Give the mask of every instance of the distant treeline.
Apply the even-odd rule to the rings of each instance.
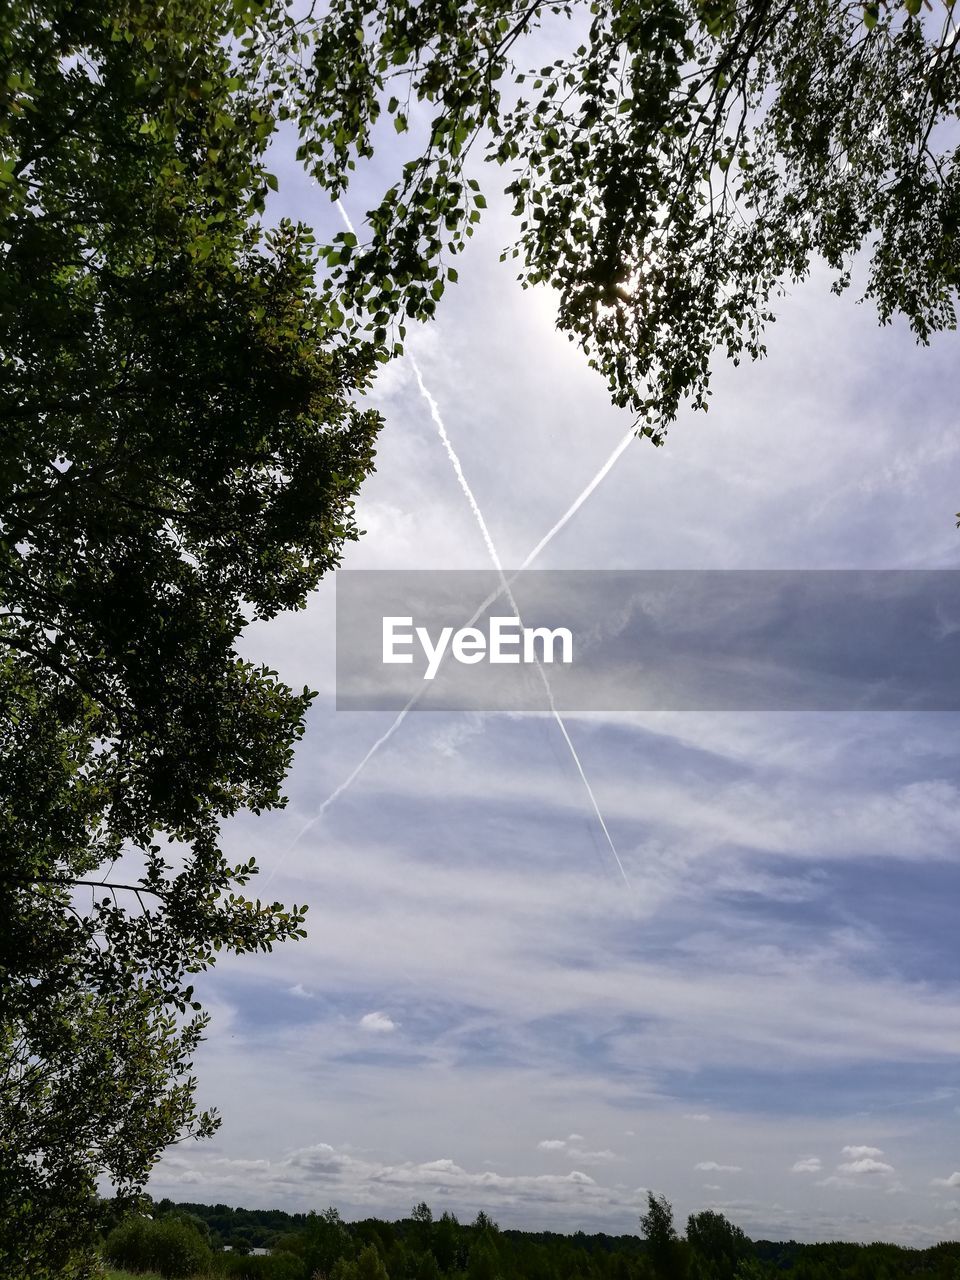
[[[237,1280],[766,1280],[787,1274],[793,1280],[899,1280],[908,1277],[960,1280],[960,1242],[947,1242],[922,1250],[887,1244],[820,1243],[754,1241],[721,1214],[709,1210],[689,1216],[683,1235],[674,1226],[671,1206],[664,1198],[650,1195],[638,1236],[502,1230],[482,1211],[470,1225],[447,1213],[435,1219],[427,1204],[418,1204],[409,1218],[391,1222],[375,1219],[344,1223],[336,1209],[307,1214],[163,1200],[145,1207],[150,1216],[130,1215],[113,1227],[104,1244],[108,1261],[131,1270],[155,1270],[173,1280],[197,1275],[233,1277]],[[253,1256],[253,1249],[268,1249],[268,1256]]]

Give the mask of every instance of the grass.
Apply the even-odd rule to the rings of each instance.
[[[154,1272],[148,1273],[131,1273],[126,1271],[108,1270],[106,1273],[106,1280],[161,1280],[159,1274]]]

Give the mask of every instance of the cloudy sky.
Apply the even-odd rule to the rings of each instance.
[[[331,805],[320,809],[391,725],[390,713],[334,712],[334,583],[328,580],[303,614],[251,630],[245,651],[321,691],[291,777],[286,811],[233,822],[224,837],[233,854],[258,857],[271,896],[310,904],[309,937],[270,956],[225,960],[199,989],[215,1017],[198,1062],[202,1102],[220,1106],[225,1122],[214,1142],[175,1148],[152,1179],[154,1195],[292,1209],[337,1205],[346,1216],[403,1215],[420,1199],[470,1218],[482,1207],[503,1225],[635,1231],[645,1187],[666,1193],[679,1213],[718,1207],[754,1236],[932,1241],[960,1232],[960,1014],[956,962],[956,904],[960,897],[960,721],[955,714],[860,713],[576,715],[566,723],[629,883],[623,879],[557,724],[548,717],[414,712]],[[957,568],[960,461],[952,338],[919,352],[901,326],[879,330],[869,309],[830,295],[821,277],[783,301],[763,365],[718,371],[710,414],[684,415],[661,451],[636,441],[537,562],[536,568]],[[518,565],[608,458],[629,426],[578,352],[554,331],[551,294],[523,292],[497,258],[511,231],[495,203],[433,325],[410,344],[505,565]],[[386,368],[374,396],[386,419],[377,465],[358,506],[365,537],[345,557],[347,568],[489,568],[488,553],[409,362]],[[336,209],[280,160],[279,211],[309,219],[325,236],[340,228]],[[358,224],[365,206],[363,188],[345,199]]]

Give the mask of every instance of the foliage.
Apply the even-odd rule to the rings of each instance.
[[[738,1264],[750,1254],[750,1243],[744,1232],[720,1213],[712,1210],[705,1210],[689,1216],[685,1237],[704,1280],[732,1280],[738,1273]]]
[[[309,1214],[303,1236],[304,1243],[303,1255],[308,1275],[320,1274],[325,1277],[331,1276],[336,1263],[352,1252],[350,1237],[339,1213],[335,1208],[331,1207],[320,1214]]]
[[[665,1198],[655,1197],[657,1225],[647,1224],[677,1247],[679,1261],[671,1276],[682,1276],[687,1265],[692,1278],[732,1273],[736,1280],[774,1280],[786,1277],[804,1280],[955,1280],[960,1273],[960,1242],[944,1243],[929,1249],[911,1249],[888,1244],[861,1245],[843,1242],[811,1244],[751,1240],[717,1211],[706,1210],[689,1218],[686,1241],[679,1239],[673,1227],[673,1210]],[[327,1272],[308,1271],[303,1257],[305,1215],[276,1211],[233,1209],[225,1216],[226,1206],[177,1205],[208,1222],[254,1223],[270,1219],[274,1252],[265,1257],[244,1257],[214,1252],[211,1274],[243,1280],[313,1280],[314,1275],[356,1276],[358,1256],[366,1250],[370,1270],[391,1280],[415,1280],[421,1261],[414,1217],[391,1223],[375,1219],[349,1223],[336,1216],[343,1230],[337,1237],[341,1251]],[[647,1241],[631,1236],[506,1230],[496,1232],[496,1268],[503,1280],[654,1280],[659,1274]],[[456,1229],[460,1261],[454,1266],[438,1268],[450,1280],[468,1280],[468,1258],[477,1246],[489,1247],[493,1238],[487,1229],[463,1225],[447,1214],[432,1220],[430,1246],[433,1252],[444,1219]],[[716,1271],[711,1257],[729,1257],[731,1241],[740,1253],[733,1272]],[[164,1214],[175,1209],[165,1202]]]
[[[191,1059],[204,1027],[191,982],[223,950],[250,952],[302,935],[303,909],[253,901],[243,893],[255,863],[230,864],[218,847],[218,823],[242,808],[257,812],[283,803],[280,787],[312,695],[284,687],[274,672],[238,658],[236,640],[247,621],[298,607],[355,532],[351,500],[371,466],[378,419],[352,405],[369,377],[369,358],[362,349],[331,351],[314,283],[316,251],[307,228],[286,223],[266,232],[258,220],[270,182],[263,154],[273,126],[258,92],[235,77],[225,40],[242,37],[258,8],[209,0],[125,0],[108,7],[80,0],[14,0],[0,11],[0,513],[0,841],[4,849],[0,886],[0,1270],[11,1279],[81,1274],[91,1264],[76,1252],[95,1227],[94,1180],[103,1173],[125,1194],[140,1186],[163,1147],[178,1137],[209,1134],[217,1120],[195,1108]]]
[[[646,1243],[646,1255],[650,1262],[654,1275],[663,1280],[674,1280],[685,1273],[685,1255],[674,1225],[672,1207],[664,1196],[648,1192],[646,1212],[640,1215],[640,1227]]]
[[[112,1264],[135,1271],[155,1270],[165,1280],[189,1280],[198,1273],[206,1271],[211,1263],[211,1254],[208,1246],[195,1226],[181,1218],[171,1216],[156,1221],[141,1217],[134,1217],[119,1225],[108,1237],[104,1247],[104,1256]]]
[[[853,257],[863,249],[870,260],[864,290],[884,323],[901,312],[924,343],[935,330],[955,327],[960,243],[954,232],[960,211],[956,123],[960,70],[951,0],[922,8],[919,0],[642,0],[540,0],[531,4],[437,0],[412,7],[400,1],[333,0],[312,32],[295,74],[302,155],[320,184],[339,196],[357,159],[373,155],[384,114],[412,141],[412,153],[369,216],[370,242],[343,233],[328,255],[345,306],[364,318],[380,337],[395,319],[431,317],[486,201],[466,162],[474,147],[506,171],[520,235],[512,250],[524,285],[548,283],[557,291],[559,328],[583,347],[607,381],[614,400],[637,411],[646,432],[658,441],[685,396],[705,409],[711,355],[718,348],[734,360],[761,354],[773,296],[807,274],[816,255],[833,269],[836,291],[848,287]],[[542,23],[561,56],[530,71],[516,61],[523,39]]]
[[[301,1258],[292,1253],[278,1252],[267,1255],[242,1256],[231,1253],[215,1258],[214,1269],[216,1275],[226,1277],[230,1280],[306,1280],[308,1274]]]
[[[849,286],[854,256],[866,253],[865,291],[884,322],[903,313],[921,341],[954,324],[960,243],[953,232],[960,210],[956,125],[960,76],[951,2],[936,0],[646,0],[429,0],[412,7],[403,0],[333,0],[320,11],[272,0],[249,3],[206,0],[203,10],[234,27],[232,75],[257,99],[246,126],[268,134],[288,120],[299,134],[298,158],[324,191],[338,198],[360,164],[375,157],[388,185],[368,215],[369,239],[344,230],[323,251],[328,269],[325,325],[341,342],[351,323],[366,327],[377,343],[403,339],[406,319],[430,319],[486,206],[474,156],[499,167],[520,225],[512,248],[524,285],[549,284],[558,293],[558,324],[604,374],[615,402],[632,408],[656,441],[685,397],[705,408],[711,353],[759,356],[775,295],[821,259],[831,268],[838,291]],[[520,59],[537,41],[558,51],[552,62],[531,68]]]

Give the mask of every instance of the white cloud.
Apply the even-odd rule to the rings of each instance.
[[[822,1166],[820,1158],[816,1156],[812,1156],[799,1159],[792,1165],[790,1171],[794,1173],[820,1173]]]
[[[288,993],[297,997],[307,999],[314,999],[314,993],[308,990],[299,982],[288,988]]]
[[[555,1205],[579,1213],[603,1213],[618,1205],[624,1209],[633,1206],[632,1198],[621,1191],[600,1186],[587,1173],[574,1169],[562,1174],[501,1174],[488,1169],[473,1171],[446,1157],[420,1162],[407,1161],[393,1164],[362,1158],[325,1142],[295,1150],[278,1160],[238,1160],[207,1154],[192,1160],[193,1168],[178,1168],[168,1182],[158,1179],[160,1185],[202,1184],[207,1195],[229,1194],[231,1188],[255,1186],[259,1196],[272,1198],[276,1203],[312,1203],[318,1197],[361,1211],[366,1208],[387,1214],[404,1212],[412,1198],[442,1197],[443,1203],[461,1212],[473,1213],[480,1204],[489,1208]],[[186,1161],[175,1157],[181,1167]]]
[[[838,1173],[853,1176],[877,1174],[889,1174],[894,1172],[894,1167],[888,1163],[868,1157],[864,1157],[853,1161],[842,1163],[837,1166]]]
[[[742,1172],[741,1166],[723,1164],[712,1161],[702,1161],[697,1163],[694,1167],[696,1171],[711,1172],[736,1173]]]
[[[537,1145],[539,1150],[548,1151],[560,1151],[565,1149],[567,1144],[565,1139],[547,1139],[540,1141]]]
[[[931,1185],[949,1188],[960,1188],[960,1172],[955,1171],[946,1178],[936,1178],[932,1179]]]
[[[578,1133],[572,1133],[568,1135],[568,1142],[580,1142],[584,1141],[584,1136]]]
[[[852,1158],[838,1164],[833,1174],[819,1181],[817,1185],[853,1189],[878,1184],[890,1192],[903,1190],[899,1183],[889,1181],[895,1173],[895,1167],[888,1162],[875,1158],[884,1154],[883,1150],[877,1147],[858,1145],[849,1145],[842,1148],[841,1154]]]
[[[359,1025],[366,1030],[377,1033],[389,1033],[397,1029],[398,1024],[388,1015],[380,1011],[372,1011],[362,1016],[359,1021]]]

